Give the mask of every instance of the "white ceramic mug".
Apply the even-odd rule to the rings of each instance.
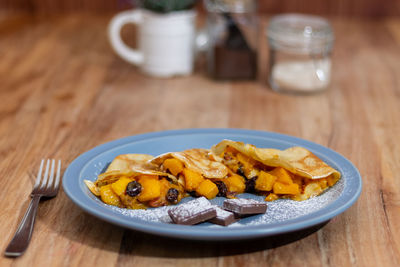
[[[132,64],[139,66],[142,71],[153,76],[162,77],[169,77],[177,75],[188,75],[193,71],[195,31],[195,22],[196,12],[192,10],[184,11],[180,11],[164,14],[159,14],[144,10],[139,9],[122,12],[116,15],[111,21],[109,25],[109,38],[112,46],[116,53],[123,59]],[[129,23],[139,25],[138,49],[136,50],[129,47],[122,41],[120,33],[123,26]]]

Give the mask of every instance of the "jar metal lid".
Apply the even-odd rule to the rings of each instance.
[[[215,12],[223,12],[236,13],[255,12],[257,9],[257,1],[255,0],[204,0],[205,5],[208,11]]]
[[[286,50],[295,53],[322,53],[331,51],[334,40],[334,34],[331,25],[326,19],[316,16],[296,14],[286,14],[272,17],[266,32],[270,45],[273,49]]]

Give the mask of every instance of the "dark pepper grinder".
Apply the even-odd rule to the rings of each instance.
[[[258,28],[256,13],[257,1],[253,0],[204,0],[207,11],[207,32],[208,38],[207,61],[207,69],[209,76],[217,80],[252,80],[257,78],[257,50]]]

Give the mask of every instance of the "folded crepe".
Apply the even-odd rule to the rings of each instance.
[[[153,207],[167,205],[167,196],[169,193],[169,189],[177,189],[172,193],[176,194],[173,198],[169,198],[172,203],[178,202],[184,197],[183,192],[183,187],[175,176],[165,172],[159,171],[158,167],[150,162],[154,157],[150,155],[142,154],[124,154],[116,157],[109,165],[104,173],[99,174],[95,182],[84,180],[85,184],[94,195],[98,196],[107,204],[123,207],[132,208],[145,208],[149,206]],[[133,196],[130,196],[127,187],[130,182],[135,182],[134,185],[140,188],[139,192]]]
[[[338,179],[340,178],[340,173],[336,170],[324,162],[308,150],[302,147],[292,147],[285,150],[281,150],[268,148],[258,148],[253,145],[229,140],[225,140],[212,147],[211,152],[218,156],[219,156],[225,151],[227,147],[231,147],[253,159],[267,166],[274,167],[281,167],[296,175],[306,178],[315,179],[325,178],[331,175]]]
[[[150,162],[158,166],[163,170],[166,169],[164,165],[163,167],[165,161],[172,158],[176,159],[183,163],[184,167],[191,170],[201,174],[205,178],[225,178],[228,173],[228,168],[223,164],[215,160],[214,155],[210,154],[210,150],[206,149],[190,149],[180,152],[171,152],[163,154],[151,160]],[[178,175],[178,173],[171,173],[175,175]]]
[[[267,148],[258,148],[253,145],[229,140],[224,140],[218,144],[214,145],[211,150],[198,148],[185,150],[180,152],[170,152],[155,157],[144,154],[127,154],[117,156],[110,164],[104,173],[99,174],[96,181],[84,181],[91,192],[107,204],[122,207],[135,209],[139,208],[156,207],[178,203],[183,198],[189,195],[196,196],[204,196],[210,199],[219,196],[231,198],[243,192],[260,194],[266,196],[265,201],[272,201],[281,198],[291,198],[297,200],[305,200],[313,196],[317,196],[337,182],[341,176],[339,172],[324,162],[308,150],[301,147],[293,147],[283,150]]]
[[[291,198],[295,200],[305,200],[311,197],[319,195],[324,191],[335,184],[340,178],[340,173],[336,170],[324,162],[308,150],[301,147],[293,147],[283,150],[267,148],[259,148],[253,145],[229,140],[224,140],[218,144],[213,146],[211,150],[215,157],[227,166],[234,173],[239,176],[243,177],[243,184],[237,183],[238,193],[246,192],[253,193],[253,192],[266,195],[265,201],[271,201],[281,198]]]

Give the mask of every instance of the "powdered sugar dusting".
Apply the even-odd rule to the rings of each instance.
[[[172,206],[166,206],[157,208],[141,209],[133,209],[135,210],[129,209],[119,208],[114,206],[110,206],[106,205],[116,212],[123,215],[124,216],[150,222],[161,222],[168,223],[167,217],[168,218],[169,218],[168,211],[171,207]],[[97,200],[103,204],[101,200]]]
[[[164,216],[162,216],[159,218],[160,222],[165,223],[173,223],[173,221],[169,215],[168,214]]]

